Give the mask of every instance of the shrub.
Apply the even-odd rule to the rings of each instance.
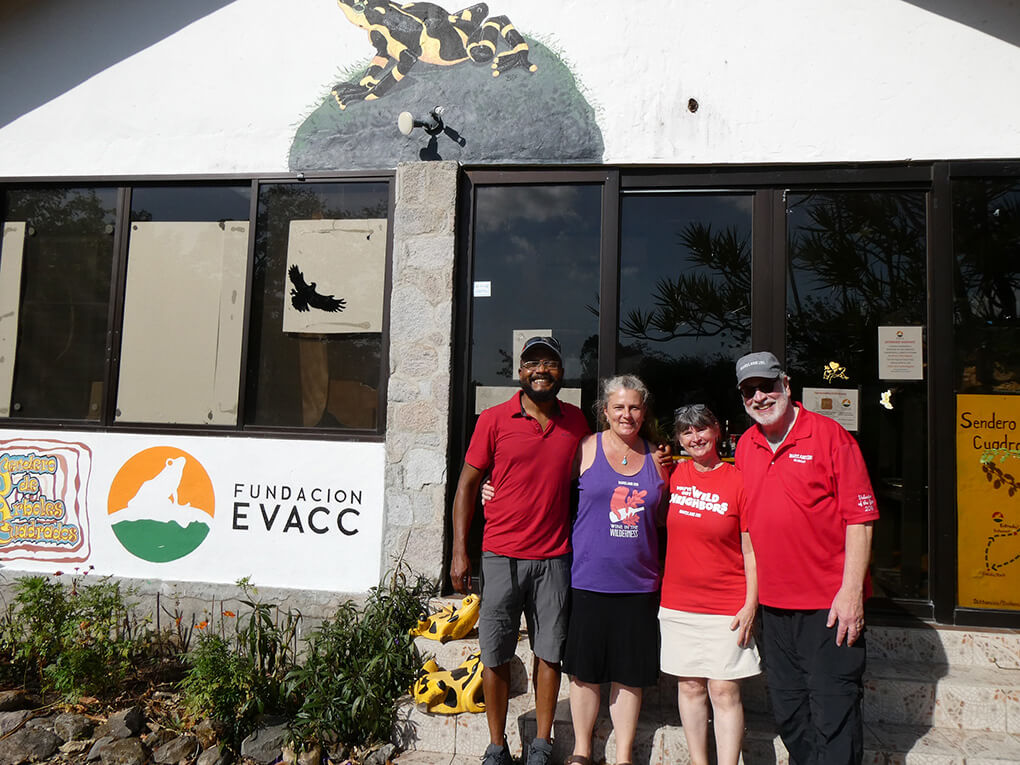
[[[257,597],[257,591],[247,578],[237,582],[246,594],[242,602],[250,610],[246,621],[231,621],[233,634],[228,634],[220,620],[221,635],[211,629],[200,636],[196,647],[187,657],[189,668],[181,684],[188,712],[197,716],[210,716],[226,726],[229,745],[236,751],[244,737],[255,729],[259,717],[266,712],[286,712],[288,704],[284,694],[284,678],[295,662],[295,635],[301,614],[290,610],[282,612],[273,605],[261,602]]]
[[[349,601],[340,606],[332,619],[326,620],[308,636],[304,663],[287,674],[287,693],[300,701],[300,707],[292,719],[291,734],[293,740],[306,745],[343,743],[348,746],[359,747],[387,740],[395,720],[395,701],[407,692],[422,661],[409,632],[425,611],[435,586],[421,575],[409,586],[405,573],[398,570],[388,579],[388,583],[372,589],[362,610]]]
[[[10,621],[9,636],[19,660],[35,670],[41,689],[54,691],[67,698],[102,693],[117,687],[123,680],[130,665],[135,644],[130,613],[133,604],[126,603],[119,584],[106,579],[86,585],[81,577],[75,577],[68,588],[58,581],[42,576],[29,576],[16,582],[15,617]]]

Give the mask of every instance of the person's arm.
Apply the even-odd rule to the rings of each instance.
[[[848,524],[846,528],[845,559],[842,583],[832,603],[827,620],[827,628],[837,624],[836,645],[842,645],[844,638],[848,646],[854,644],[862,632],[864,625],[864,583],[870,559],[873,530],[873,521],[864,523]]]
[[[470,591],[470,562],[467,551],[467,540],[473,517],[479,487],[483,477],[483,472],[465,462],[460,475],[453,504],[453,545],[450,572],[451,583],[456,591],[465,593]]]
[[[598,436],[595,434],[590,434],[582,438],[577,448],[572,468],[572,479],[575,480],[590,468],[594,463],[597,452],[597,440]]]
[[[754,621],[756,617],[758,606],[758,587],[755,555],[749,532],[741,532],[741,544],[744,562],[745,582],[745,603],[733,618],[730,625],[731,630],[739,630],[738,637],[738,644],[743,647],[749,646]]]
[[[656,444],[656,451],[652,454],[662,475],[667,481],[674,466],[674,461],[672,457],[672,448],[670,444],[663,442]]]
[[[670,458],[670,466],[667,470],[661,463],[658,466],[660,474],[664,481],[663,490],[658,504],[655,509],[655,522],[658,527],[665,527],[667,521],[670,502],[671,498],[672,478],[672,472],[675,468]]]

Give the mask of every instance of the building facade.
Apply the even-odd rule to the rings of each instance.
[[[843,422],[859,440],[881,502],[873,565],[877,610],[948,624],[1002,627],[1020,625],[1020,433],[1020,108],[1007,85],[1020,77],[1020,8],[1010,0],[956,5],[940,2],[632,3],[510,1],[467,8],[344,1],[202,0],[148,7],[114,0],[85,3],[8,3],[0,13],[0,181],[4,223],[0,265],[0,563],[11,572],[87,569],[161,587],[224,589],[239,578],[300,593],[363,593],[398,560],[441,581],[447,564],[451,491],[478,411],[513,391],[520,343],[531,334],[554,334],[564,346],[567,398],[588,408],[600,376],[632,370],[648,381],[664,423],[678,404],[705,401],[725,420],[727,443],[748,426],[733,386],[732,360],[748,350],[771,349],[785,361],[797,399]]]

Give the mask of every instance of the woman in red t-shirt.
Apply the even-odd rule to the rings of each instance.
[[[760,660],[751,631],[757,610],[757,581],[754,553],[746,527],[743,483],[738,469],[719,458],[720,423],[704,404],[680,407],[674,414],[676,437],[691,459],[681,461],[672,473],[670,502],[667,518],[667,546],[659,615],[661,635],[661,671],[678,677],[678,705],[692,764],[707,765],[709,701],[713,712],[718,765],[737,765],[744,728],[739,679],[761,673]]]

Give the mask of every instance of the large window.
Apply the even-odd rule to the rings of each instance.
[[[955,408],[957,605],[975,612],[1004,609],[1020,612],[1020,502],[1017,479],[1020,474],[1020,245],[1020,176],[957,178],[952,181],[954,290],[953,317],[956,351],[951,373],[956,402]],[[984,616],[983,623],[997,623]]]
[[[155,183],[126,186],[62,187],[42,186],[3,189],[3,238],[0,242],[0,416],[43,426],[72,422],[119,425],[334,431],[377,436],[382,430],[385,386],[384,317],[388,257],[389,180],[376,178],[350,181]]]
[[[132,196],[116,421],[232,425],[236,423],[242,339],[244,282],[249,234],[250,187],[135,187]]]
[[[115,246],[116,190],[107,188],[14,189],[7,193],[0,266],[0,416],[70,420],[98,420],[102,419],[108,357],[107,350]]]
[[[953,185],[953,232],[956,270],[954,316],[957,338],[957,356],[955,368],[956,391],[963,393],[1020,394],[1020,182],[1015,178],[958,180]]]
[[[620,300],[617,366],[620,371],[638,373],[655,394],[657,415],[665,434],[672,432],[672,410],[684,403],[707,403],[727,430],[736,429],[743,414],[740,402],[733,394],[733,357],[750,350],[751,318],[751,227],[752,197],[747,194],[634,194],[625,195],[622,201],[619,288]],[[724,440],[723,454],[729,454],[729,439]]]
[[[386,267],[388,190],[386,184],[279,184],[266,184],[260,189],[253,277],[251,340],[248,363],[248,401],[246,421],[256,425],[374,430],[379,426],[381,405],[383,306]]]
[[[602,189],[596,185],[543,185],[539,186],[488,186],[477,189],[478,226],[475,231],[474,262],[471,306],[474,330],[471,343],[471,384],[474,413],[507,399],[518,387],[518,361],[522,342],[532,335],[552,335],[562,344],[565,367],[562,398],[583,407],[587,414],[596,395],[600,232]]]

